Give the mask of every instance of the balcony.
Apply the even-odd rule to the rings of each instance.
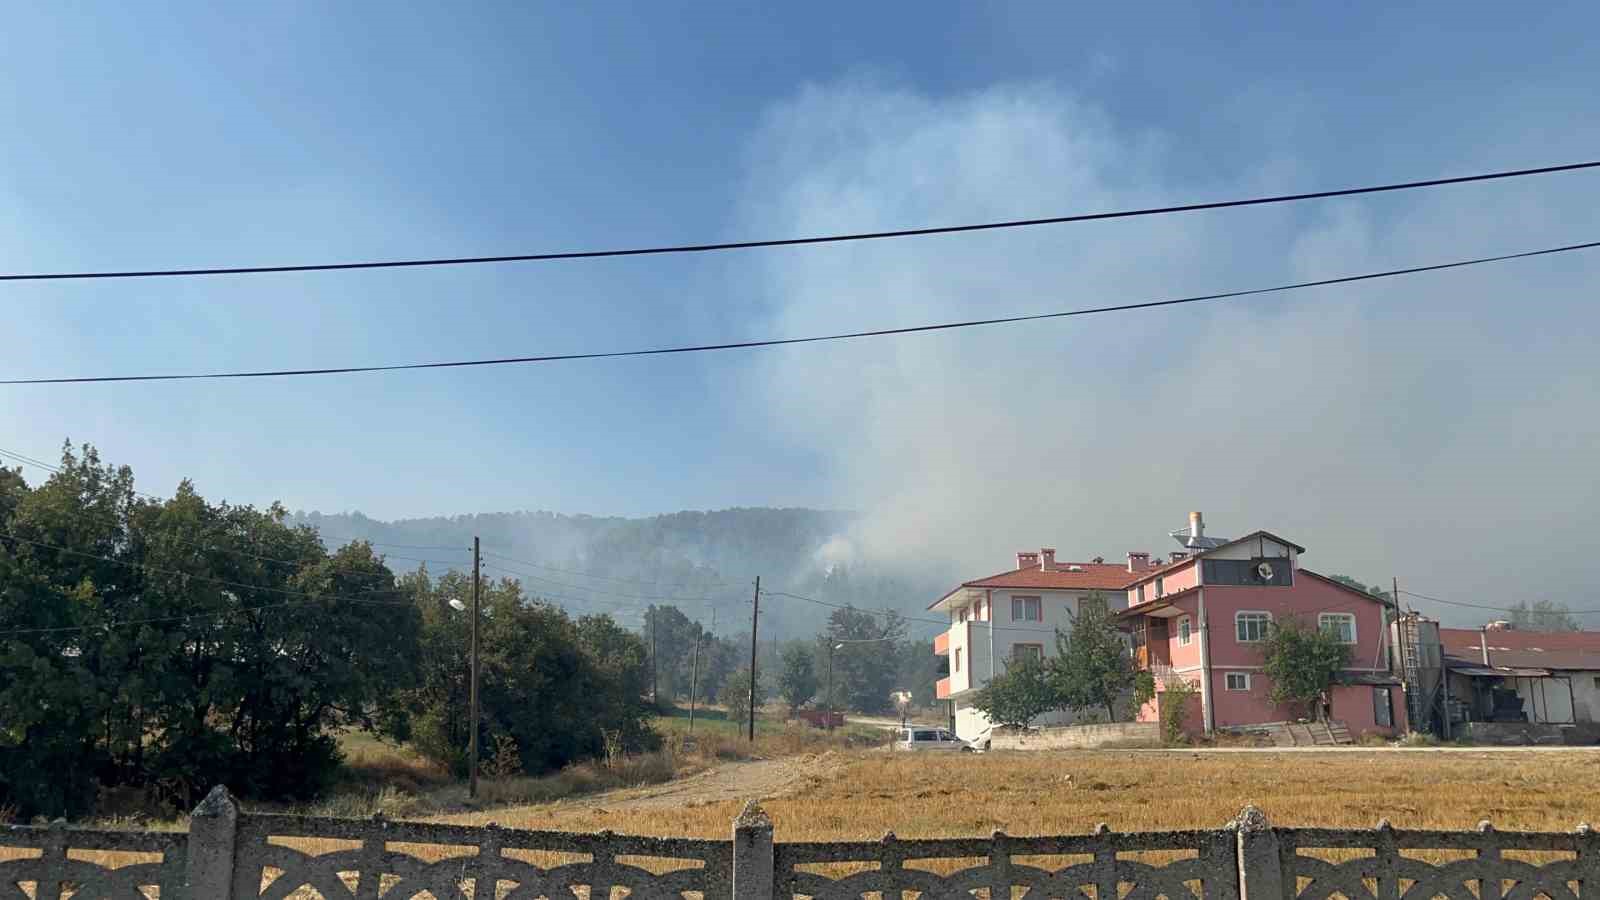
[[[936,681],[936,699],[948,699],[951,693],[950,686],[950,678],[946,677]]]
[[[935,638],[933,644],[933,651],[935,656],[946,656],[949,652],[949,631],[938,634]]]

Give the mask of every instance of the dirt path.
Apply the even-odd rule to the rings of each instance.
[[[722,763],[706,771],[659,785],[608,792],[567,801],[569,807],[602,807],[609,810],[641,809],[655,807],[698,805],[726,800],[765,799],[793,793],[823,778],[839,764],[831,753],[772,759]]]

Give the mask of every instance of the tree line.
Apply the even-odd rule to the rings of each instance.
[[[24,815],[79,815],[91,810],[102,792],[131,786],[177,809],[189,806],[213,784],[223,783],[244,797],[294,801],[320,795],[338,775],[340,730],[364,729],[411,744],[461,773],[468,769],[468,618],[450,602],[470,603],[472,574],[415,572],[398,578],[370,544],[358,541],[329,552],[313,528],[288,526],[286,511],[208,502],[185,480],[170,499],[154,500],[135,493],[132,470],[102,463],[94,448],[67,446],[58,472],[34,488],[16,471],[0,468],[0,804]],[[480,749],[514,748],[525,772],[539,773],[603,752],[607,742],[638,750],[656,745],[647,698],[648,652],[642,639],[603,615],[575,618],[504,579],[482,586]]]
[[[911,692],[917,705],[932,706],[936,680],[944,674],[944,660],[933,654],[930,641],[909,638],[906,618],[892,611],[862,610],[846,604],[831,611],[821,632],[811,637],[757,641],[757,705],[771,698],[780,699],[791,715],[808,706],[883,715],[894,710],[894,692]],[[693,689],[697,703],[721,703],[729,707],[730,717],[738,718],[748,711],[750,635],[718,636],[671,605],[652,605],[645,614],[643,639],[655,649],[653,676],[661,703],[688,704]],[[784,602],[786,598],[774,596],[763,604]],[[833,696],[828,697],[830,664]]]

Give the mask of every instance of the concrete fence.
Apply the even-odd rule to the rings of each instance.
[[[1007,729],[997,729],[991,733],[991,749],[1041,750],[1046,749],[1091,749],[1107,745],[1147,744],[1155,746],[1161,743],[1160,726],[1156,723],[1125,722],[1121,723],[1078,724],[1061,726],[1048,726],[1022,731]]]
[[[1485,823],[1472,832],[1398,830],[1381,821],[1373,830],[1275,828],[1252,806],[1218,830],[1116,833],[1102,825],[1088,835],[904,840],[888,835],[879,841],[774,843],[772,822],[753,802],[733,823],[730,840],[688,840],[341,819],[244,814],[220,787],[195,810],[188,833],[129,832],[17,826],[0,829],[0,898],[95,900],[238,900],[244,898],[351,900],[526,900],[575,897],[610,900],[619,888],[632,900],[691,897],[760,900],[801,897],[836,900],[917,892],[923,898],[1013,897],[1020,888],[1030,898],[1344,898],[1438,898],[1484,900],[1600,898],[1600,837],[1584,825],[1570,833],[1498,832]]]

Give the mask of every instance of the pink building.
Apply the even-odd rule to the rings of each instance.
[[[1351,646],[1350,664],[1330,692],[1325,715],[1346,724],[1353,735],[1372,733],[1392,736],[1406,730],[1406,704],[1400,680],[1391,674],[1387,646],[1386,602],[1299,566],[1304,548],[1263,530],[1235,539],[1206,537],[1201,513],[1191,513],[1189,531],[1173,533],[1187,548],[1158,566],[1142,572],[1127,586],[1127,609],[1120,615],[1131,633],[1136,664],[1156,674],[1157,698],[1138,712],[1140,721],[1157,720],[1169,686],[1178,678],[1198,688],[1198,699],[1188,715],[1188,729],[1196,733],[1295,720],[1305,711],[1274,704],[1269,698],[1270,683],[1262,673],[1261,641],[1274,624],[1291,618],[1334,633]]]

